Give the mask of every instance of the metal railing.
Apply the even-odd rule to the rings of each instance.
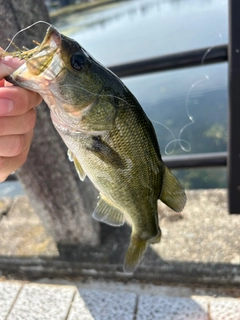
[[[228,45],[222,45],[209,48],[203,48],[195,50],[173,54],[135,62],[110,67],[111,70],[120,77],[139,75],[155,72],[166,71],[170,70],[203,65],[224,62],[228,60]]]
[[[163,56],[145,60],[110,67],[110,69],[120,77],[139,75],[150,73],[203,65],[229,61],[229,76],[228,80],[229,86],[229,135],[228,152],[209,153],[185,155],[169,156],[163,157],[166,164],[173,169],[177,169],[203,167],[208,167],[227,166],[228,172],[228,181],[229,213],[240,213],[240,129],[240,39],[239,35],[240,29],[240,2],[237,0],[229,0],[229,44],[207,48],[203,48],[195,50]],[[12,175],[7,180],[12,180],[16,178]]]
[[[240,29],[240,0],[229,0],[229,41],[228,50],[229,72],[228,76],[229,84],[229,130],[228,153],[228,193],[229,213],[240,213],[240,140],[240,126],[239,122],[240,116],[240,39],[239,35]]]

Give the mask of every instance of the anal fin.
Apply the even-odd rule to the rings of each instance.
[[[165,166],[165,170],[163,180],[162,189],[160,197],[160,200],[163,202],[172,209],[177,212],[181,212],[184,207],[186,203],[186,195],[182,186],[175,176],[173,175],[169,169]]]
[[[86,176],[86,175],[83,169],[82,168],[82,167],[75,155],[73,154],[71,150],[68,150],[68,157],[70,161],[74,162],[75,168],[81,181],[84,181]]]
[[[117,208],[111,204],[111,203],[107,198],[103,198],[100,194],[100,199],[93,213],[93,217],[97,220],[101,221],[113,226],[119,226],[123,225],[125,221],[123,213]]]

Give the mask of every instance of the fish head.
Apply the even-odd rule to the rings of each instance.
[[[99,74],[99,67],[95,60],[75,41],[63,35],[54,27],[50,26],[47,31],[44,39],[41,44],[28,52],[23,52],[18,56],[26,61],[11,76],[14,81],[24,88],[37,92],[41,95],[57,118],[64,120],[64,122],[79,122],[82,115],[82,111],[92,104],[97,98],[103,87],[103,82]]]

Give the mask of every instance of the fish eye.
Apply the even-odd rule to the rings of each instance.
[[[86,56],[84,54],[80,53],[76,53],[72,55],[70,61],[70,65],[71,63],[72,68],[78,71],[84,70],[83,69],[86,63]]]

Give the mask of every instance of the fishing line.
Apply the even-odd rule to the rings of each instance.
[[[25,31],[31,28],[37,24],[41,23],[45,24],[49,26],[51,26],[51,24],[45,21],[39,20],[41,21],[38,21],[20,30],[11,38],[9,43],[5,50],[6,51],[8,50],[11,45],[12,45],[14,40],[16,37],[16,36]]]
[[[204,59],[205,60],[207,55],[209,54],[211,50],[215,48],[215,46],[208,48],[204,54],[201,61],[201,65],[205,64],[204,63]]]
[[[187,93],[186,98],[185,107],[187,115],[190,121],[190,122],[183,126],[179,132],[177,141],[178,141],[180,146],[182,150],[186,152],[190,152],[191,151],[191,147],[189,143],[185,140],[181,138],[182,135],[185,130],[190,126],[194,124],[195,124],[195,120],[191,113],[189,109],[189,105],[190,95],[196,86],[203,82],[211,80],[210,79],[210,78],[206,73],[204,76],[204,79],[201,79],[192,84]],[[204,54],[201,60],[201,66],[204,65],[206,57],[216,46],[211,46],[213,47],[208,48]],[[183,142],[187,144],[187,148],[184,147],[182,143]]]
[[[150,119],[151,122],[158,124],[165,128],[171,135],[173,139],[166,145],[164,150],[165,154],[169,155],[173,153],[175,151],[176,147],[176,143],[178,142],[180,146],[183,146],[183,142],[184,143],[188,146],[185,148],[186,147],[182,147],[186,152],[190,151],[190,145],[187,141],[183,139],[179,136],[176,138],[171,130],[166,126],[163,123]],[[72,85],[66,84],[64,84],[59,86],[55,85],[59,88],[67,87],[67,88],[71,87],[73,88],[75,87],[79,92],[79,89],[83,90],[86,93],[90,94],[94,96],[103,97],[112,97],[124,102],[126,104],[130,107],[134,107],[135,106],[131,104],[122,98],[117,96],[113,95],[94,93],[82,87],[80,87],[76,85],[70,84]],[[174,144],[173,148],[169,151],[168,150],[171,144]],[[64,99],[60,99],[61,100],[64,102]],[[59,99],[59,95],[58,98]]]
[[[186,112],[190,122],[183,126],[179,132],[177,140],[172,131],[168,127],[161,123],[153,120],[150,121],[159,124],[167,130],[171,135],[173,139],[165,146],[165,153],[168,155],[172,154],[176,148],[176,144],[178,143],[182,150],[186,152],[190,152],[191,147],[189,142],[181,138],[183,133],[187,128],[195,123],[195,120],[191,114],[189,109],[189,105],[190,95],[195,88],[202,82],[210,79],[206,74],[204,79],[199,80],[192,84],[187,93],[185,105],[186,107]],[[94,96],[105,97],[112,97],[122,101],[131,107],[135,107],[130,104],[125,100],[117,96],[105,94],[94,93],[82,87],[75,85],[67,85],[63,85],[58,87],[63,87],[65,86],[69,88],[69,86],[74,87],[78,90],[80,89],[87,93],[88,93]],[[51,26],[51,24],[45,21],[40,20],[20,30],[13,36],[5,50],[6,52],[12,44],[15,38],[21,33],[27,30],[40,23],[47,24],[45,25]],[[207,49],[203,56],[201,61],[201,65],[203,65],[207,56],[215,46],[214,46]],[[169,151],[168,148],[173,144],[173,148]]]
[[[107,94],[95,93],[88,90],[81,86],[80,87],[77,85],[70,84],[66,84],[60,85],[56,84],[57,88],[61,88],[65,87],[69,88],[70,87],[75,87],[79,92],[79,89],[83,90],[86,93],[88,93],[94,96],[103,97],[108,97],[112,98],[111,97],[119,100],[122,101],[130,107],[134,107],[135,106],[131,104],[122,98],[111,94]],[[53,86],[54,86],[54,84],[50,85]]]
[[[175,151],[177,143],[178,142],[181,147],[182,142],[183,143],[186,143],[187,147],[188,148],[183,148],[185,149],[190,151],[190,144],[185,140],[180,138],[180,136],[179,135],[176,139],[172,131],[166,126],[163,123],[155,121],[156,120],[149,119],[154,123],[156,123],[160,125],[166,129],[171,134],[173,139],[168,143],[167,144],[164,149],[165,154],[168,155],[172,154]],[[174,145],[171,151],[168,151],[168,149],[173,143]]]
[[[182,150],[186,152],[190,152],[191,151],[191,147],[189,143],[183,139],[181,137],[183,133],[186,129],[187,128],[192,125],[195,124],[195,120],[189,110],[189,105],[190,95],[195,88],[201,83],[209,80],[209,78],[206,74],[205,77],[206,78],[196,81],[196,82],[192,84],[187,93],[186,97],[186,101],[185,106],[187,115],[190,121],[190,122],[183,126],[179,132],[178,136],[179,142],[179,144]],[[183,141],[187,143],[188,147],[186,148],[182,145],[181,141]]]
[[[178,134],[178,138],[175,138],[174,134],[173,133],[168,127],[161,123],[156,121],[152,120],[151,121],[160,125],[170,132],[170,133],[173,138],[165,147],[164,151],[166,155],[170,155],[171,154],[175,151],[177,144],[178,143],[181,149],[186,152],[190,152],[191,151],[191,147],[190,143],[186,140],[181,138],[183,133],[187,128],[195,123],[195,120],[191,113],[189,109],[189,104],[190,96],[195,87],[199,85],[202,82],[206,82],[204,81],[209,80],[209,76],[205,74],[205,79],[201,79],[192,84],[187,93],[185,103],[185,107],[187,115],[188,119],[189,118],[190,122],[183,126],[180,130]],[[201,60],[201,65],[203,65],[207,56],[215,46],[208,48],[204,54]],[[168,150],[172,144],[173,144],[172,150]]]
[[[113,95],[104,94],[94,93],[82,87],[72,84],[64,84],[59,86],[58,84],[52,84],[51,87],[51,93],[49,93],[51,96],[53,91],[54,93],[54,87],[61,88],[65,87],[70,88],[68,87],[75,88],[76,88],[77,91],[79,91],[79,89],[83,90],[84,92],[92,95],[92,96],[101,97],[112,97],[124,102],[127,105],[132,108],[136,107],[125,100],[117,96]],[[174,152],[176,144],[179,140],[180,139],[176,139],[173,133],[168,127],[161,123],[154,120],[150,119],[150,121],[158,124],[165,128],[167,130],[168,130],[171,135],[173,139],[170,143],[169,142],[165,148],[165,153],[168,155]],[[174,141],[175,143],[175,144],[172,150],[170,151],[167,150],[169,147]],[[65,99],[60,97],[62,96],[61,95],[57,95],[58,98],[56,98],[62,102],[65,102]],[[182,140],[182,142],[186,142],[187,143],[185,140]],[[44,93],[48,95],[48,93],[46,92]]]
[[[173,153],[176,147],[177,140],[174,135],[172,131],[166,126],[163,123],[150,119],[152,123],[155,123],[160,125],[166,129],[171,135],[173,139],[166,145],[164,150],[165,154],[169,155]],[[169,152],[167,151],[168,147],[173,143],[174,143],[173,149]]]

